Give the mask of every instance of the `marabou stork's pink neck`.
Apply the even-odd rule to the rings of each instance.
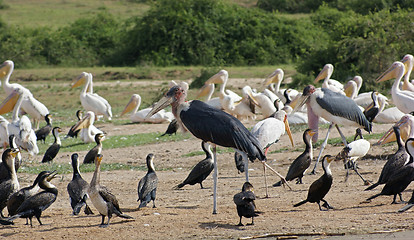
[[[178,110],[180,105],[184,104],[186,101],[185,102],[186,96],[187,95],[185,91],[186,90],[181,89],[175,93],[174,101],[171,104],[172,108],[172,112],[175,118],[178,119],[179,119],[179,115]]]

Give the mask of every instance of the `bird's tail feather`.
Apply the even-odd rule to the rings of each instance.
[[[127,219],[135,219],[133,217],[122,213],[118,215],[119,217]]]
[[[373,189],[379,185],[379,182],[378,182],[374,184],[365,189],[364,191],[368,191]]]
[[[272,185],[274,187],[278,187],[282,185],[282,181],[280,181]]]
[[[379,193],[377,194],[372,196],[367,199],[367,201],[371,200],[381,195],[381,193]]]
[[[306,203],[307,201],[308,203],[308,200],[304,200],[294,205],[294,207],[297,207]]]
[[[86,205],[84,211],[84,213],[88,215],[93,214],[95,214],[93,212],[87,204]]]
[[[187,184],[181,183],[180,184],[174,187],[173,189],[176,190],[181,188],[185,186]]]

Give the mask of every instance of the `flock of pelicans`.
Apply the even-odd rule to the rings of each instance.
[[[330,123],[329,128],[313,169],[313,174],[321,158],[324,174],[310,185],[307,198],[293,206],[297,207],[307,202],[317,203],[320,210],[327,210],[332,208],[324,198],[332,186],[331,161],[343,160],[348,172],[350,168],[359,175],[366,185],[371,185],[357,172],[356,161],[367,154],[371,145],[362,135],[362,129],[370,133],[372,129],[372,122],[396,123],[376,144],[383,144],[396,140],[398,151],[390,157],[384,166],[377,182],[365,190],[370,190],[384,183],[382,191],[366,200],[370,200],[381,195],[392,195],[394,204],[398,195],[402,201],[402,193],[414,179],[414,117],[410,113],[414,112],[414,85],[408,80],[414,63],[412,55],[408,54],[400,61],[395,62],[375,82],[380,82],[395,78],[391,91],[394,107],[386,108],[389,99],[377,92],[358,93],[363,80],[358,75],[344,85],[330,78],[333,72],[333,66],[327,63],[315,79],[315,83],[323,79],[322,87],[306,86],[302,92],[292,89],[279,89],[285,73],[279,68],[265,79],[266,89],[259,93],[248,86],[243,87],[241,96],[225,88],[228,80],[228,71],[222,70],[207,80],[199,93],[198,97],[206,96],[205,101],[186,101],[188,86],[184,81],[178,84],[172,81],[169,91],[150,108],[138,110],[142,99],[137,93],[133,95],[121,115],[131,112],[131,122],[170,123],[166,133],[171,134],[179,129],[189,132],[203,141],[201,145],[206,157],[193,168],[187,177],[176,189],[199,183],[202,189],[202,183],[213,171],[213,213],[217,212],[217,162],[216,145],[233,148],[235,152],[235,159],[238,170],[245,173],[246,180],[240,193],[233,195],[242,226],[242,217],[253,218],[260,213],[256,210],[253,186],[249,183],[248,164],[257,158],[263,165],[267,197],[266,169],[272,171],[282,179],[272,186],[288,185],[288,181],[296,180],[296,184],[301,184],[305,171],[310,167],[313,156],[312,143],[318,139],[318,123]],[[0,114],[13,111],[11,123],[0,115],[0,140],[4,147],[0,169],[0,223],[4,225],[12,224],[15,218],[26,218],[26,223],[35,216],[41,225],[40,215],[57,199],[58,189],[50,182],[58,173],[47,171],[40,172],[31,186],[20,188],[16,172],[21,164],[21,149],[32,155],[39,153],[37,141],[45,140],[51,131],[56,141],[45,152],[42,162],[51,162],[59,152],[61,127],[52,127],[51,116],[47,108],[33,96],[28,89],[18,84],[8,82],[14,67],[13,61],[7,60],[0,67],[0,77],[3,88],[8,96],[0,105]],[[78,215],[83,205],[85,214],[94,214],[85,201],[89,198],[102,217],[101,227],[108,226],[113,214],[128,219],[132,218],[121,211],[116,197],[104,186],[100,185],[100,167],[102,160],[102,142],[106,135],[92,124],[100,116],[112,119],[111,107],[107,100],[93,92],[92,74],[83,72],[71,87],[83,86],[80,96],[81,103],[86,113],[77,112],[78,122],[70,128],[67,137],[78,137],[85,143],[96,142],[96,146],[86,154],[83,163],[95,163],[95,170],[90,185],[81,176],[79,170],[79,157],[77,153],[72,154],[73,178],[67,187],[74,215]],[[302,134],[306,149],[291,164],[285,178],[266,163],[268,148],[278,141],[283,134],[288,133],[293,147],[294,143],[288,124],[308,124],[309,128]],[[139,208],[144,207],[152,200],[154,208],[158,181],[153,162],[154,155],[149,153],[146,160],[148,172],[138,183]],[[345,146],[336,156],[322,155],[333,126],[337,129]],[[356,127],[355,141],[348,143],[338,125]],[[263,117],[250,131],[240,122],[245,119],[255,119],[259,111]],[[405,211],[414,205],[414,191],[413,196],[399,212]],[[213,98],[215,84],[220,84],[219,97]],[[39,129],[39,123],[44,118],[47,125]],[[32,118],[37,130],[33,130],[29,116]],[[7,207],[9,216],[5,217],[2,210]],[[171,105],[172,113],[163,109]]]

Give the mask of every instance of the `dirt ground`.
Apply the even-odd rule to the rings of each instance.
[[[219,170],[218,201],[218,214],[212,215],[212,190],[213,182],[211,174],[204,182],[205,190],[197,186],[186,186],[181,190],[171,189],[185,178],[193,166],[205,156],[183,157],[184,153],[201,150],[199,140],[192,137],[188,140],[111,150],[103,149],[104,162],[118,162],[135,165],[145,165],[145,158],[148,153],[155,153],[155,165],[157,169],[172,169],[157,172],[159,180],[156,203],[157,208],[146,207],[138,211],[137,196],[137,183],[145,175],[146,171],[119,171],[101,172],[101,183],[109,188],[117,196],[122,210],[136,219],[127,220],[116,217],[112,219],[110,228],[99,228],[101,218],[93,207],[95,214],[91,216],[82,214],[73,217],[66,189],[68,183],[71,179],[71,174],[62,175],[53,181],[59,190],[58,200],[44,212],[42,218],[44,225],[40,226],[35,219],[33,228],[25,224],[25,219],[17,219],[14,226],[0,226],[0,236],[12,239],[116,239],[231,239],[279,233],[288,234],[309,235],[301,239],[330,238],[339,235],[343,238],[353,239],[367,233],[404,231],[402,234],[368,235],[367,238],[374,239],[391,236],[403,239],[408,239],[414,236],[414,215],[412,210],[401,214],[395,212],[403,205],[391,205],[392,197],[382,196],[369,203],[362,203],[366,198],[380,191],[382,186],[370,192],[364,191],[363,181],[354,173],[344,182],[345,171],[342,162],[335,162],[331,164],[334,180],[331,190],[325,198],[335,209],[328,211],[319,211],[317,204],[306,204],[294,209],[292,205],[306,198],[308,186],[324,172],[319,166],[317,175],[305,175],[303,185],[290,184],[293,189],[269,187],[270,198],[266,198],[261,164],[257,162],[250,165],[250,182],[254,185],[257,198],[256,205],[263,214],[255,219],[255,226],[237,226],[238,217],[232,196],[239,192],[245,180],[244,174],[238,174],[235,167],[232,153],[218,154]],[[359,161],[360,171],[367,180],[376,181],[385,162],[384,156],[395,151],[396,147],[391,145],[384,147],[372,146],[367,157]],[[269,164],[284,176],[291,162],[303,151],[302,132],[294,133],[295,147],[281,153],[269,153],[268,158]],[[104,125],[97,122],[96,126],[105,128],[109,138],[114,135],[148,132],[163,132],[168,124],[131,124],[120,126]],[[291,145],[286,135],[271,148],[270,152]],[[25,186],[30,184],[36,176],[28,174],[19,174],[20,185]],[[376,124],[373,132],[384,132],[392,125],[384,124]],[[342,147],[329,145],[325,154],[337,154]],[[70,153],[63,153],[58,157],[57,162],[70,162]],[[414,186],[412,183],[402,195],[407,201],[410,197]],[[268,180],[270,184],[279,180],[276,175],[269,173]],[[90,181],[93,173],[82,173],[85,180]],[[354,134],[354,129],[344,129],[347,136]],[[335,130],[330,137],[339,137]],[[314,156],[318,155],[319,149],[314,149]],[[244,224],[249,223],[251,219],[243,219]],[[82,160],[86,151],[79,153]],[[320,136],[324,136],[327,130],[322,130]]]

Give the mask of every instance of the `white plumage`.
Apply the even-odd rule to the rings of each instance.
[[[121,114],[121,116],[128,112],[132,110],[132,112],[130,116],[131,121],[134,122],[140,122],[157,123],[170,122],[174,119],[174,115],[170,112],[168,112],[163,109],[149,118],[146,118],[147,114],[149,113],[152,108],[146,108],[139,111],[138,110],[141,104],[141,96],[137,94],[133,94],[130,100],[126,106]]]
[[[95,142],[95,135],[99,133],[103,133],[102,131],[97,128],[93,125],[95,119],[95,115],[93,111],[88,111],[82,119],[73,127],[74,131],[76,131],[81,128],[80,134],[79,132],[79,137],[82,141],[86,143]]]

